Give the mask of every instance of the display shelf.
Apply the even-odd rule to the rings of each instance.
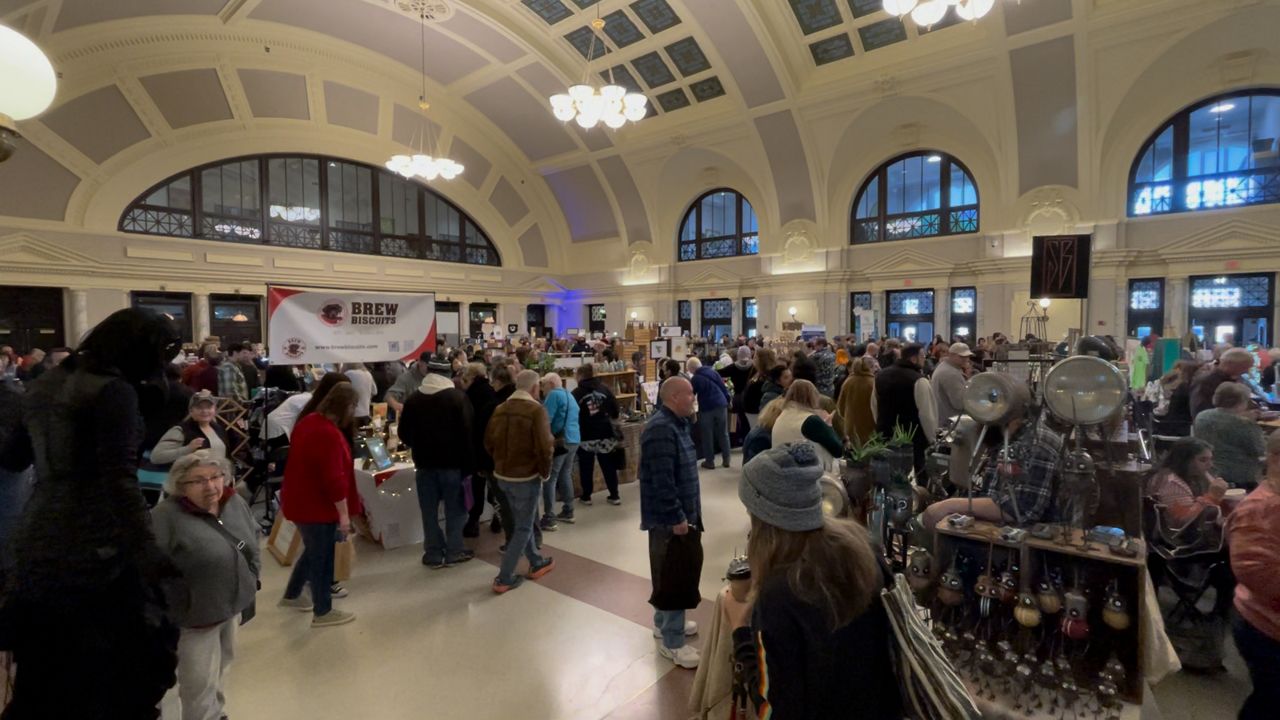
[[[1147,554],[1144,540],[1132,538],[1137,545],[1137,554],[1131,558],[1111,553],[1105,545],[1095,541],[1091,542],[1087,550],[1083,545],[1083,532],[1077,528],[1069,528],[1069,544],[1063,544],[1055,540],[1045,540],[1028,535],[1022,543],[1012,543],[1004,541],[1000,536],[1001,526],[985,521],[976,521],[972,527],[963,529],[952,528],[945,519],[935,527],[938,533],[1008,548],[1020,548],[1024,545],[1031,549],[1130,566],[1140,568],[1145,567]]]

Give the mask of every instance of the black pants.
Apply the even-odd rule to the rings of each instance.
[[[1249,671],[1253,687],[1252,693],[1246,700],[1238,715],[1239,720],[1260,720],[1274,717],[1280,705],[1280,642],[1261,632],[1237,614],[1233,614],[1233,634],[1237,648]]]
[[[488,473],[476,472],[471,475],[473,505],[470,510],[467,524],[467,528],[476,528],[483,512],[486,496],[486,490],[489,485]],[[491,492],[488,500],[496,501]]]
[[[615,499],[619,497],[618,486],[618,470],[613,454],[597,454],[580,449],[576,452],[578,456],[583,500],[590,500],[594,487],[594,469],[597,458],[609,493],[608,498]]]

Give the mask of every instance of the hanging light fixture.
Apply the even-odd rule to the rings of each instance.
[[[612,129],[619,129],[629,121],[637,122],[646,116],[648,98],[644,94],[628,92],[624,87],[614,84],[612,70],[609,71],[610,82],[598,88],[590,74],[591,62],[595,55],[596,40],[600,39],[600,48],[605,51],[604,40],[598,36],[605,26],[605,21],[599,16],[589,24],[593,30],[587,54],[587,62],[582,81],[570,87],[566,93],[552,95],[549,100],[554,116],[563,122],[575,121],[582,128],[589,129],[601,123]]]
[[[393,155],[384,165],[387,169],[406,178],[420,177],[427,181],[438,179],[452,180],[464,171],[464,166],[446,157],[439,155],[434,136],[431,130],[432,124],[426,117],[426,112],[430,106],[426,99],[426,70],[425,37],[426,13],[425,9],[420,13],[421,31],[421,93],[419,97],[419,108],[423,114],[423,124],[418,139],[418,153],[412,155],[402,154]],[[424,154],[424,142],[426,147],[431,149],[433,155]]]
[[[6,26],[0,25],[0,163],[9,158],[16,149],[16,141],[19,136],[15,123],[38,115],[48,108],[55,96],[57,80],[56,73],[44,52],[33,42],[25,36]]]
[[[949,9],[953,8],[957,16],[962,20],[975,21],[987,15],[994,7],[996,0],[883,0],[883,7],[886,12],[897,17],[904,18],[909,15],[914,23],[919,26],[930,27],[941,21],[946,15]]]

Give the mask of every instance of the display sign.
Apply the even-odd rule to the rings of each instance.
[[[1072,235],[1068,236],[1041,236],[1033,238],[1031,298],[1066,298],[1083,299],[1088,297],[1090,262],[1091,235]]]
[[[663,338],[668,338],[681,337],[683,334],[683,329],[679,326],[661,326],[659,330],[659,336]]]
[[[436,349],[435,295],[431,293],[399,293],[334,290],[309,290],[280,287],[268,287],[268,351],[272,364],[288,365],[354,362],[381,362],[413,358]]]

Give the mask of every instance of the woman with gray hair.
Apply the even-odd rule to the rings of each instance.
[[[1256,487],[1262,470],[1265,441],[1264,435],[1257,423],[1257,415],[1252,406],[1250,389],[1243,384],[1236,382],[1224,382],[1217,387],[1213,395],[1213,408],[1196,415],[1192,430],[1193,436],[1211,443],[1214,451],[1214,468],[1217,474],[1234,487],[1252,490]]]
[[[152,527],[158,546],[182,572],[182,580],[167,589],[170,619],[181,628],[178,649],[176,693],[182,704],[181,720],[218,720],[224,716],[224,683],[233,655],[237,626],[251,615],[258,584],[260,561],[257,526],[246,503],[232,490],[227,462],[208,450],[197,450],[174,461],[164,486],[168,496],[152,511]]]

